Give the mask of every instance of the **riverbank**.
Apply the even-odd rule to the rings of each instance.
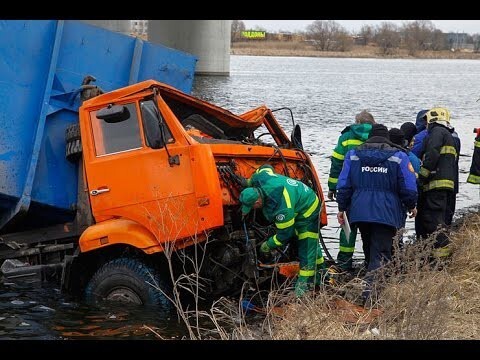
[[[382,54],[380,49],[376,46],[369,45],[367,46],[353,46],[351,50],[343,52],[337,51],[318,51],[311,45],[301,42],[287,42],[271,41],[255,42],[251,41],[249,42],[236,42],[232,43],[231,50],[231,55],[264,56],[278,56],[301,57],[330,57],[345,58],[380,58],[403,59],[469,59],[480,60],[480,53],[476,53],[463,51],[419,51],[413,56],[409,55],[407,49],[395,49],[392,54],[386,55]]]
[[[352,304],[359,301],[363,281],[356,278],[298,299],[284,289],[271,291],[262,316],[257,313],[244,314],[238,311],[241,307],[233,301],[219,302],[210,311],[220,338],[225,339],[326,340],[360,340],[377,339],[400,340],[408,339],[413,340],[480,339],[480,270],[480,252],[471,250],[478,248],[480,224],[480,212],[467,214],[458,221],[451,237],[452,254],[449,259],[433,263],[425,260],[431,252],[432,241],[422,246],[407,244],[401,252],[397,247],[397,255],[383,271],[377,274],[377,289],[381,289],[367,309]]]
[[[353,322],[346,316],[345,309],[331,307],[332,295],[323,295],[309,299],[299,304],[292,304],[282,318],[276,317],[273,339],[400,339],[480,339],[480,293],[477,289],[480,285],[480,253],[471,250],[478,247],[478,235],[480,227],[480,213],[468,214],[457,223],[458,229],[452,236],[452,257],[442,266],[433,266],[420,260],[428,247],[405,249],[387,271],[381,277],[380,286],[382,290],[370,310],[357,316]],[[355,283],[349,286],[354,287]]]

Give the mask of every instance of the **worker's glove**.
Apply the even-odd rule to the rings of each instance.
[[[329,190],[327,195],[328,199],[333,201],[336,197],[336,190]]]
[[[232,172],[231,175],[233,179],[240,187],[245,188],[249,186],[248,184],[248,180],[242,176],[240,175],[238,175]]]
[[[265,254],[270,253],[271,249],[268,244],[266,240],[265,242],[262,243],[260,247],[260,251]]]
[[[243,188],[245,188],[249,186],[248,183],[247,179],[241,176],[238,176],[239,179],[238,180],[239,185]]]

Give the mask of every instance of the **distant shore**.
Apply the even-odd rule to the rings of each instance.
[[[404,59],[467,59],[480,60],[480,53],[469,52],[465,51],[418,51],[415,56],[409,55],[407,49],[395,49],[392,54],[384,55],[377,46],[354,46],[351,50],[343,52],[337,51],[322,51],[316,50],[313,46],[298,42],[260,41],[254,42],[232,42],[231,55],[268,56],[314,57],[360,58]]]

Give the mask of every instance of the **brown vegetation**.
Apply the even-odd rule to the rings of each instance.
[[[291,279],[280,285],[276,276],[271,279],[272,291],[255,294],[262,305],[246,311],[238,299],[221,298],[208,309],[204,309],[200,304],[205,281],[199,274],[204,261],[205,247],[209,246],[209,241],[197,244],[198,248],[194,257],[187,256],[181,251],[166,246],[164,253],[172,274],[172,255],[177,254],[192,271],[178,278],[172,277],[173,291],[166,295],[176,308],[179,322],[184,325],[188,339],[282,339],[286,340],[311,339],[409,339],[413,340],[480,339],[480,253],[478,249],[480,226],[480,213],[466,215],[456,226],[456,231],[451,234],[451,245],[452,255],[446,260],[431,260],[433,239],[417,244],[408,242],[400,249],[396,242],[393,260],[377,272],[373,300],[364,307],[360,298],[364,283],[361,277],[348,277],[336,276],[336,285],[325,287],[300,299],[294,297]],[[182,289],[191,294],[195,301],[186,307],[180,299]],[[163,338],[160,329],[145,327],[158,337]],[[160,291],[159,285],[151,283]]]
[[[430,257],[433,241],[427,241],[422,244],[406,244],[402,250],[396,247],[393,262],[377,273],[377,295],[367,307],[358,306],[364,280],[356,277],[344,283],[337,277],[337,286],[322,289],[297,300],[292,293],[291,283],[286,283],[272,291],[264,300],[265,307],[252,309],[247,315],[239,302],[223,298],[213,305],[209,311],[183,312],[183,320],[189,327],[190,338],[251,339],[466,339],[480,339],[480,252],[476,251],[480,229],[480,212],[465,217],[452,237],[452,256],[446,261],[432,261]]]
[[[480,53],[457,51],[453,52],[448,50],[438,51],[427,50],[415,52],[415,56],[410,54],[408,49],[390,49],[390,53],[385,53],[382,48],[375,45],[361,46],[363,45],[353,45],[351,49],[347,51],[319,51],[312,45],[307,42],[296,42],[266,41],[259,40],[255,41],[241,41],[232,43],[231,52],[232,55],[269,56],[287,56],[310,57],[330,57],[353,58],[401,58],[448,59],[480,59]]]
[[[368,310],[356,314],[356,321],[352,322],[356,307],[339,307],[335,301],[340,296],[355,301],[359,293],[359,279],[352,280],[339,289],[323,291],[305,299],[290,302],[287,310],[281,316],[277,314],[269,316],[269,336],[274,339],[461,339],[480,339],[480,253],[474,250],[478,247],[478,236],[480,229],[480,214],[475,214],[467,217],[456,233],[452,236],[453,246],[453,254],[447,263],[432,263],[426,260],[425,254],[430,252],[431,244],[405,246],[403,251],[397,251],[397,255],[391,265],[378,274],[378,285],[382,288],[375,302]]]

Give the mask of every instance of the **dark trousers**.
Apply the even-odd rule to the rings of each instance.
[[[456,195],[457,195],[454,191],[447,193],[447,204],[445,222],[446,225],[449,226],[452,224],[453,218],[455,212],[456,206]]]
[[[362,291],[362,296],[365,301],[370,297],[374,280],[374,275],[373,271],[379,268],[384,264],[390,261],[392,257],[392,252],[393,238],[395,235],[397,230],[395,227],[382,224],[374,223],[361,222],[357,224],[361,234],[366,265],[367,265],[367,273],[365,277],[367,284],[366,288]]]
[[[392,256],[392,252],[393,238],[397,231],[395,227],[382,224],[374,223],[361,222],[357,224],[361,233],[366,264],[368,264],[367,271],[372,271],[381,267],[383,263],[390,261]]]
[[[453,191],[443,190],[433,190],[420,193],[417,205],[418,214],[415,219],[415,227],[417,239],[426,238],[431,234],[438,230],[435,241],[434,247],[437,248],[448,245],[449,241],[446,232],[446,227],[445,220],[447,216],[447,202],[449,197]]]

